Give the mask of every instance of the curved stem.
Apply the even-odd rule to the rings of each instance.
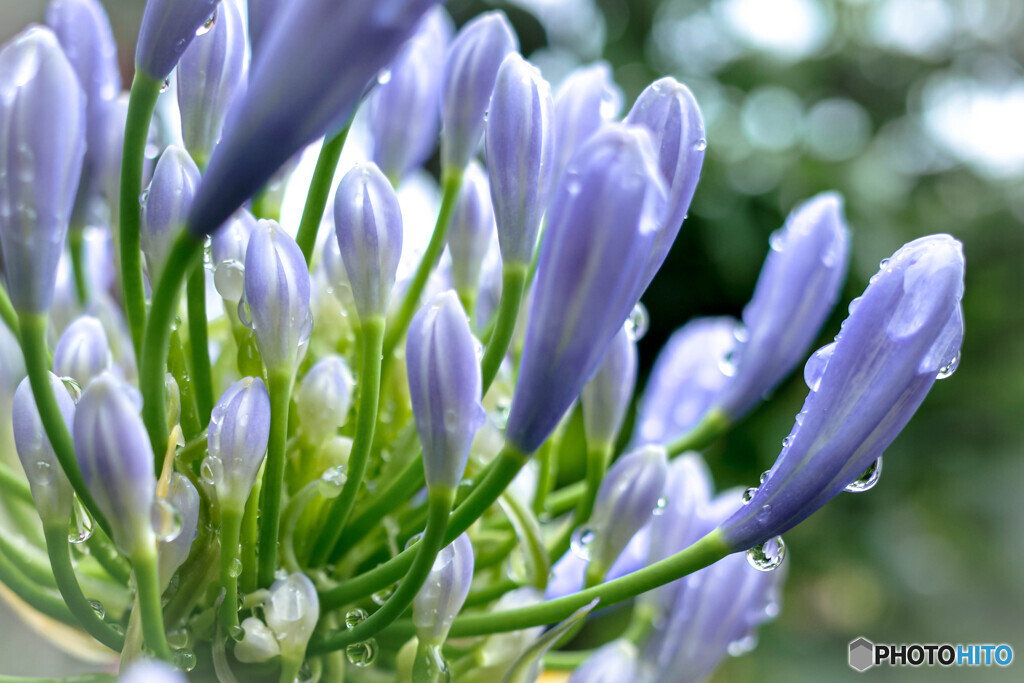
[[[549,439],[542,444],[536,456],[540,466],[532,505],[533,512],[539,517],[545,510],[545,501],[553,489],[557,475],[558,466],[556,449],[553,448],[553,440]]]
[[[517,263],[509,263],[503,267],[503,286],[499,307],[492,334],[487,344],[481,363],[483,394],[485,394],[497,375],[509,347],[515,328],[526,284],[528,269],[526,265]]]
[[[250,593],[256,590],[258,582],[257,552],[259,528],[259,505],[262,489],[262,477],[258,477],[246,503],[243,517],[241,533],[241,547],[242,573],[239,578],[239,583],[243,592]]]
[[[111,577],[122,585],[127,585],[130,578],[131,567],[129,562],[117,550],[102,529],[98,529],[90,537],[87,542],[90,554]]]
[[[0,462],[0,491],[5,499],[16,499],[34,506],[34,502],[29,485],[22,476],[16,473],[14,469],[5,462]]]
[[[137,595],[145,644],[148,650],[159,658],[170,662],[171,654],[166,638],[164,627],[161,603],[161,592],[158,575],[157,555],[154,547],[141,547],[132,560],[138,590]]]
[[[82,226],[74,226],[69,230],[68,237],[69,251],[77,298],[79,305],[84,306],[90,301],[91,297],[84,256],[84,231]]]
[[[296,242],[304,255],[307,266],[310,264],[316,242],[318,230],[322,221],[326,205],[335,173],[350,127],[346,126],[336,137],[325,140],[319,155],[296,236]]]
[[[727,432],[732,423],[730,417],[720,410],[712,409],[688,432],[670,443],[665,447],[670,458],[677,456],[687,451],[704,449],[720,436]]]
[[[28,578],[15,566],[11,562],[5,554],[0,553],[0,582],[9,589],[19,598],[35,610],[51,618],[71,626],[77,626],[78,623],[66,604],[60,596],[39,586]]]
[[[124,304],[136,356],[141,357],[146,319],[144,284],[140,243],[141,225],[139,198],[141,193],[146,149],[150,125],[162,84],[137,70],[131,87],[122,152],[119,222],[119,251]]]
[[[72,566],[68,540],[66,522],[46,523],[44,530],[48,553],[55,580],[66,605],[80,625],[92,636],[102,644],[116,651],[120,651],[124,644],[124,636],[111,628],[94,609],[92,605],[82,592]]]
[[[262,491],[261,518],[259,522],[258,583],[261,587],[269,587],[273,582],[277,564],[277,549],[284,481],[289,407],[294,376],[292,368],[271,370],[268,377],[271,411],[270,438],[264,468]]]
[[[340,495],[333,501],[324,526],[313,548],[310,559],[310,567],[324,564],[339,541],[364,476],[373,440],[379,404],[382,347],[384,338],[384,321],[382,317],[375,317],[363,322],[363,343],[362,366],[360,377],[361,389],[360,401],[355,434],[348,464],[348,477]]]
[[[184,349],[178,331],[174,330],[171,335],[167,361],[167,368],[171,373],[178,385],[180,401],[180,416],[179,420],[185,439],[191,442],[202,429],[199,419],[192,381],[185,359]],[[205,449],[205,439],[202,445]]]
[[[226,632],[230,634],[232,627],[238,626],[238,579],[239,573],[236,568],[236,563],[240,562],[239,549],[239,540],[243,511],[226,505],[221,511],[220,585],[224,592],[224,598],[221,604],[220,623]]]
[[[0,286],[0,318],[20,343],[20,328],[18,320],[18,316],[15,310],[5,287]]]
[[[305,485],[289,502],[284,515],[285,519],[281,537],[282,564],[290,572],[301,572],[302,568],[297,559],[294,540],[295,530],[299,519],[310,502],[319,495],[320,479],[315,479]]]
[[[200,427],[208,425],[214,402],[212,376],[207,325],[205,269],[201,262],[192,270],[187,283],[187,298],[188,324],[192,365],[192,377]]]
[[[39,550],[34,546],[30,546],[28,542],[22,539],[20,545],[17,538],[8,538],[5,532],[0,529],[0,552],[18,572],[24,575],[26,579],[42,587],[49,589],[56,589],[57,585],[50,564],[41,556],[35,556],[32,551]],[[30,551],[26,546],[31,547]]]

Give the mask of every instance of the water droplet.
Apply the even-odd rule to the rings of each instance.
[[[848,309],[848,313],[852,315],[859,306],[862,300],[862,297],[856,297],[849,302]]]
[[[734,350],[729,350],[719,361],[719,370],[727,377],[731,377],[735,375],[736,368],[734,361]]]
[[[236,624],[229,628],[229,636],[238,643],[243,640],[245,636],[245,629],[240,625]]]
[[[195,34],[198,37],[210,32],[214,28],[217,17],[217,11],[216,8],[201,26],[196,29]]]
[[[139,203],[141,207],[145,208],[147,204],[150,193],[150,189],[147,188],[142,191],[139,196]]]
[[[781,537],[776,536],[755,547],[751,548],[747,551],[747,559],[751,566],[760,571],[770,571],[779,567],[782,563],[785,557],[786,547]]]
[[[699,151],[704,151],[707,147],[707,142],[706,138],[699,138],[693,145],[694,150]]]
[[[398,584],[394,583],[372,594],[371,597],[372,601],[379,606],[384,605],[397,588]]]
[[[164,542],[170,542],[177,538],[182,530],[182,515],[176,506],[165,498],[156,498],[151,507],[151,522],[153,530],[158,540]]]
[[[761,473],[759,480],[759,483],[762,484],[767,480],[770,475],[770,470],[767,470]]]
[[[768,504],[764,504],[761,509],[757,512],[756,518],[759,522],[763,522],[767,521],[771,513],[771,506]]]
[[[81,544],[88,540],[92,535],[94,527],[94,519],[79,499],[75,495],[73,506],[73,514],[69,530],[69,542],[75,544]]]
[[[770,234],[769,243],[772,250],[777,251],[782,251],[785,243],[785,235],[783,229],[777,229]]]
[[[829,361],[835,349],[836,343],[834,342],[820,348],[810,357],[805,365],[804,372],[805,383],[811,391],[818,391],[821,380],[826,370]]]
[[[336,498],[341,493],[342,489],[347,481],[347,468],[343,465],[339,465],[328,469],[321,475],[318,485],[318,492],[324,497],[330,499]]]
[[[590,548],[596,536],[592,529],[585,527],[580,527],[573,532],[571,536],[571,548],[573,553],[582,560],[590,561]]]
[[[743,344],[747,343],[749,341],[750,335],[748,328],[744,325],[739,325],[734,329],[733,334],[734,338],[738,343]]]
[[[960,363],[961,355],[959,349],[956,353],[939,371],[936,378],[939,380],[945,379],[953,375],[957,369]]]
[[[656,516],[660,516],[664,514],[668,507],[668,500],[666,496],[660,496],[656,502],[655,506],[652,511],[652,515]]]
[[[880,270],[885,269],[888,265],[891,259],[887,258],[883,258],[879,263],[879,268]]]
[[[275,570],[274,577],[275,581],[283,581],[288,579],[288,574],[287,570],[282,567]]]
[[[49,462],[42,460],[38,460],[28,471],[29,478],[33,484],[44,487],[53,482],[55,475],[54,470]]]
[[[384,85],[390,82],[392,78],[392,71],[386,68],[379,72],[377,79],[377,83],[380,85]]]
[[[455,409],[450,409],[445,412],[444,418],[445,428],[447,432],[452,433],[456,432],[459,426],[458,413]]]
[[[867,491],[874,487],[879,481],[882,469],[882,458],[880,456],[855,480],[845,487],[845,491],[852,493],[858,493]]]
[[[750,633],[745,636],[728,644],[727,649],[728,654],[732,657],[740,657],[750,652],[755,649],[758,641],[756,635]]]
[[[242,574],[243,568],[242,560],[237,557],[232,560],[232,561],[230,566],[228,570],[228,574],[233,578],[238,578]]]
[[[168,77],[167,79],[165,79],[160,88],[159,91],[160,94],[167,92],[170,86],[170,81]]]
[[[223,463],[219,457],[211,454],[204,459],[201,465],[201,474],[203,481],[212,486],[216,486],[223,481]]]
[[[632,341],[637,342],[645,336],[649,328],[649,314],[646,308],[642,303],[638,302],[633,308],[624,325],[627,335]]]
[[[408,549],[420,540],[423,536],[423,532],[420,532],[409,538],[404,545],[404,549]]]
[[[72,377],[64,376],[60,378],[73,401],[77,406],[82,394],[82,389],[80,383]]]
[[[745,490],[742,497],[743,501],[745,505],[749,503],[757,493],[759,489],[756,487],[750,487]]]
[[[783,439],[782,444],[783,448],[786,448],[790,446],[792,442],[792,435],[788,435]]]
[[[179,628],[167,631],[167,637],[168,645],[173,649],[179,649],[187,647],[189,643],[190,634],[187,628]]]
[[[506,400],[503,400],[498,402],[495,409],[491,414],[491,420],[495,427],[500,430],[504,430],[507,424],[510,411],[510,402]]]
[[[364,610],[360,608],[357,608],[346,613],[345,618],[345,624],[347,629],[351,629],[354,628],[368,618],[368,613]]]
[[[371,638],[369,640],[351,644],[347,646],[345,652],[347,661],[357,667],[362,668],[369,667],[375,661],[377,654],[377,645],[376,640]]]
[[[106,615],[104,606],[100,602],[95,600],[91,600],[89,604],[92,609],[94,613],[100,620],[104,619]]]
[[[192,671],[195,667],[197,662],[195,653],[191,650],[186,648],[182,648],[175,651],[173,655],[173,662],[174,666],[186,672]]]

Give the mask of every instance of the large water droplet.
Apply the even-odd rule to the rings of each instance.
[[[384,85],[390,82],[392,78],[392,71],[386,68],[379,72],[377,79],[377,83],[380,85]]]
[[[174,541],[182,531],[182,514],[175,505],[165,498],[156,498],[151,507],[151,522],[154,533],[159,541],[166,542]]]
[[[188,646],[190,638],[190,633],[187,628],[181,627],[183,628],[172,629],[167,632],[167,641],[169,646],[175,650],[184,648]]]
[[[771,249],[775,251],[782,251],[785,244],[785,232],[781,229],[777,229],[770,234],[769,241]]]
[[[833,342],[817,350],[809,359],[805,365],[804,372],[804,376],[805,382],[809,389],[816,392],[819,389],[821,380],[826,370],[829,361],[835,349],[836,343]]]
[[[652,515],[656,516],[660,516],[664,514],[668,507],[668,498],[665,496],[660,496],[656,502],[655,506],[652,511]]]
[[[345,624],[347,629],[350,629],[354,628],[368,618],[368,613],[364,610],[360,608],[356,608],[346,613],[345,618]]]
[[[218,486],[223,480],[223,463],[219,457],[211,454],[204,459],[201,465],[201,475],[203,480],[208,484],[212,486]]]
[[[345,652],[347,661],[357,667],[362,668],[369,667],[375,661],[377,654],[377,645],[376,640],[372,638],[368,640],[348,645]]]
[[[573,553],[578,557],[586,561],[590,561],[590,550],[596,536],[593,530],[588,527],[580,527],[573,532],[571,536],[571,548]]]
[[[649,314],[646,308],[642,303],[638,302],[633,308],[629,316],[624,324],[624,328],[628,337],[635,342],[641,340],[646,334],[649,328]]]
[[[236,557],[232,561],[228,569],[228,574],[233,578],[238,578],[241,574],[243,570],[243,565],[241,560]]]
[[[104,606],[99,601],[95,600],[91,600],[89,603],[91,608],[93,612],[100,620],[104,619],[106,615]]]
[[[750,487],[745,490],[742,496],[742,500],[744,505],[749,504],[758,491],[758,487]]]
[[[210,32],[214,28],[217,18],[217,10],[216,8],[201,26],[196,29],[195,35],[198,37]]]
[[[953,375],[957,369],[960,363],[961,355],[959,349],[954,356],[940,369],[936,377],[939,380],[945,379]]]
[[[186,672],[190,672],[195,668],[197,661],[195,653],[191,650],[186,648],[182,648],[174,652],[173,657],[173,662],[174,666]]]
[[[162,94],[168,91],[170,86],[170,82],[169,77],[163,81],[159,90],[159,93]]]
[[[845,491],[853,493],[858,493],[867,491],[874,487],[879,481],[882,469],[882,458],[880,456],[855,480],[845,487]]]
[[[386,587],[371,594],[371,600],[379,606],[384,605],[397,588],[397,582]]]
[[[322,475],[318,483],[318,491],[324,497],[330,499],[335,498],[341,493],[342,489],[347,481],[347,468],[343,464],[327,469]]]
[[[704,151],[707,147],[707,142],[706,138],[701,137],[695,142],[693,146],[694,150],[699,151]]]
[[[94,527],[94,521],[92,516],[79,499],[75,495],[73,506],[73,514],[70,526],[68,539],[70,543],[77,544],[85,543],[92,536]]]
[[[779,567],[782,563],[785,557],[786,547],[781,537],[776,536],[755,547],[751,548],[747,551],[747,559],[751,566],[760,571],[770,571]]]
[[[27,473],[29,478],[32,483],[38,486],[46,486],[53,482],[55,475],[55,471],[49,462],[43,460],[39,460],[30,467]]]
[[[72,377],[63,376],[59,378],[64,385],[73,402],[77,405],[82,395],[82,389],[80,383]]]

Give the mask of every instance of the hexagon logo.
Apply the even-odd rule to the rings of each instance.
[[[874,665],[874,658],[873,654],[874,644],[863,637],[860,637],[849,644],[849,666],[859,672],[863,672]]]

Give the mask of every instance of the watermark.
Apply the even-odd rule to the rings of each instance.
[[[937,666],[948,667],[955,666],[988,667],[995,666],[1004,667],[1012,664],[1014,653],[1012,647],[1005,644],[876,644],[860,636],[849,644],[849,666],[861,673],[874,666]]]

